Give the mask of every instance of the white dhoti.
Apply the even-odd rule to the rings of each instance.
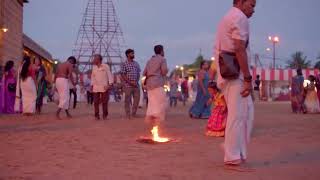
[[[30,77],[26,77],[28,78],[24,80],[25,81],[21,80],[21,84],[20,86],[22,94],[22,101],[23,113],[35,113],[36,103],[37,94],[36,89],[35,83],[33,79]]]
[[[150,90],[147,91],[148,95],[148,105],[146,115],[146,120],[153,119],[155,119],[161,121],[165,120],[166,112],[166,110],[168,103],[166,96],[166,94],[163,87],[159,87],[161,88],[157,88]]]
[[[140,92],[140,96],[139,103],[139,107],[143,107],[144,101],[144,97],[143,93],[144,93],[142,88],[140,87],[139,86]]]
[[[69,93],[69,84],[68,79],[64,78],[57,78],[56,81],[56,85],[55,83],[59,96],[59,103],[58,107],[62,109],[67,110],[69,107],[70,94]]]
[[[227,105],[228,109],[227,124],[226,123],[225,141],[224,145],[225,153],[224,161],[226,162],[238,160],[243,160],[247,159],[247,145],[249,142],[253,124],[254,114],[254,108],[251,95],[247,97],[243,97],[239,94],[243,89],[243,80],[235,80],[233,81],[226,81],[223,86],[222,89]]]

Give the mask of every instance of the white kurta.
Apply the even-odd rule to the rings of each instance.
[[[24,80],[25,81],[21,80],[21,84],[22,100],[23,113],[35,113],[36,104],[36,100],[37,96],[36,88],[34,80],[30,77],[26,77],[28,78]]]
[[[166,112],[166,110],[168,103],[166,96],[166,94],[163,87],[159,87],[161,88],[157,88],[150,90],[148,90],[148,104],[146,116],[147,120],[150,118],[154,118],[160,121],[161,121],[165,120]]]
[[[70,97],[69,90],[69,84],[68,79],[64,78],[57,78],[56,81],[56,86],[59,96],[59,103],[58,107],[62,109],[67,110],[69,107],[69,101]]]

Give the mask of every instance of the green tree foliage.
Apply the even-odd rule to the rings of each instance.
[[[314,67],[316,69],[320,69],[320,53],[319,56],[317,58],[317,62]]]
[[[307,60],[307,56],[304,56],[303,52],[299,51],[298,51],[293,54],[292,55],[290,60],[288,61],[287,62],[287,66],[290,68],[303,68],[301,69],[309,68],[311,65],[311,61],[309,61]]]

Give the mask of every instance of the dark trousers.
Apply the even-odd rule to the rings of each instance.
[[[170,107],[174,106],[175,108],[177,105],[177,97],[170,97]]]
[[[92,105],[93,103],[93,93],[89,91],[87,91],[87,104],[88,104]]]
[[[74,104],[73,102],[73,107],[75,110],[77,103],[77,94],[76,89],[70,89],[70,98],[69,102],[71,99],[71,95],[73,95],[74,101],[73,100]]]
[[[189,96],[188,93],[182,93],[182,98],[184,107],[186,105],[186,101],[187,101]]]
[[[139,105],[140,97],[140,91],[139,87],[135,88],[124,87],[125,99],[125,111],[127,116],[132,115],[136,115],[137,110]],[[132,104],[132,110],[130,107]],[[132,101],[132,96],[133,98],[133,104]]]
[[[100,116],[99,113],[100,104],[102,104],[103,110],[103,118],[106,118],[108,115],[108,108],[109,96],[109,92],[107,91],[105,92],[103,92],[93,93],[94,103],[95,117],[99,117]]]

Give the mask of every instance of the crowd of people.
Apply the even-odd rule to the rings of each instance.
[[[320,74],[316,76],[312,75],[311,74],[308,78],[307,84],[305,84],[305,79],[302,72],[302,69],[297,69],[297,75],[292,78],[291,85],[291,105],[293,113],[320,113]]]
[[[184,106],[194,92],[197,92],[193,103],[188,112],[191,118],[208,120],[205,135],[219,137],[225,137],[223,148],[225,153],[224,160],[225,165],[230,168],[238,168],[245,164],[247,157],[247,149],[253,124],[253,94],[256,93],[259,99],[259,89],[260,83],[259,76],[254,83],[249,68],[249,60],[247,52],[249,45],[249,18],[253,15],[256,2],[255,0],[234,0],[234,5],[219,24],[216,36],[215,49],[215,59],[220,59],[211,66],[205,61],[201,62],[200,69],[190,88],[188,77],[184,77],[180,81],[177,75],[173,75],[169,82],[170,91],[166,93],[165,88],[168,69],[163,45],[155,45],[154,54],[147,63],[143,71],[135,58],[135,53],[133,49],[128,49],[125,53],[127,60],[121,66],[120,72],[124,97],[124,112],[127,119],[140,117],[137,112],[143,96],[147,97],[147,109],[145,120],[155,125],[159,125],[166,118],[166,108],[168,103],[174,108],[180,98]],[[71,118],[70,107],[77,108],[77,94],[76,87],[79,83],[87,96],[87,104],[94,104],[94,116],[96,120],[106,120],[109,114],[108,109],[109,98],[111,93],[117,94],[114,89],[115,85],[115,80],[108,64],[103,64],[103,58],[99,53],[93,56],[93,68],[80,83],[76,67],[76,58],[72,56],[65,62],[58,65],[55,75],[54,86],[46,81],[46,72],[40,60],[36,58],[33,63],[28,56],[24,58],[18,70],[15,70],[13,61],[8,61],[5,66],[2,82],[1,100],[2,112],[7,113],[21,112],[25,115],[31,115],[42,112],[43,99],[46,95],[54,97],[58,104],[56,115],[57,119],[61,119],[60,115],[61,111],[65,111],[67,117]],[[297,75],[291,81],[291,99],[293,113],[315,113],[320,112],[320,75],[308,77],[309,83],[304,87],[304,79],[301,69],[297,69]],[[220,63],[231,59],[239,68],[228,69],[225,63]],[[140,84],[141,74],[146,78]],[[102,119],[100,115],[100,106],[102,106]],[[216,75],[218,80],[213,80]],[[115,95],[115,100],[119,98]]]
[[[24,113],[22,114],[27,115],[31,115],[35,113],[41,113],[42,108],[43,104],[44,98],[48,93],[48,84],[45,78],[46,76],[46,71],[42,63],[42,60],[36,57],[32,63],[30,57],[24,57],[22,62],[18,69],[18,74],[15,69],[15,65],[13,61],[6,62],[2,79],[1,94],[1,112],[5,114],[12,114],[16,112]]]
[[[252,88],[252,76],[250,75],[248,58],[246,49],[249,43],[249,18],[254,14],[255,0],[234,0],[233,6],[219,24],[214,49],[216,57],[220,61],[223,50],[232,52],[234,57],[238,58],[239,67],[236,78],[225,77],[220,64],[216,65],[218,78],[216,83],[211,81],[212,77],[209,72],[209,64],[205,61],[201,63],[201,69],[198,74],[198,79],[193,86],[197,86],[197,95],[189,113],[191,118],[204,118],[209,119],[206,134],[216,136],[225,136],[225,142],[223,146],[225,153],[224,162],[227,167],[240,167],[247,158],[247,145],[249,141],[253,118],[253,105],[251,96]],[[55,73],[53,85],[46,80],[46,73],[39,58],[31,61],[30,57],[25,57],[16,72],[12,61],[7,62],[2,82],[2,112],[9,113],[21,112],[27,116],[42,112],[43,98],[47,95],[58,102],[56,118],[61,120],[60,113],[64,110],[68,118],[72,117],[69,110],[73,95],[73,108],[77,108],[77,93],[76,89],[78,82],[76,67],[76,58],[72,56],[65,62],[58,65]],[[145,79],[142,85],[147,95],[148,105],[145,120],[155,125],[159,125],[166,117],[166,109],[168,102],[167,94],[164,88],[168,71],[163,45],[155,45],[154,54],[147,63],[142,72],[139,65],[134,59],[134,52],[131,48],[126,51],[127,60],[122,66],[120,71],[125,97],[124,109],[127,119],[137,117],[137,111],[141,94],[141,89],[139,84],[141,71]],[[110,72],[110,67],[103,63],[102,55],[96,54],[93,59],[93,67],[87,78],[80,83],[83,91],[87,92],[87,104],[94,104],[94,114],[96,121],[101,119],[99,110],[101,103],[103,108],[102,119],[106,120],[108,116],[108,107],[109,97],[114,81],[113,76]],[[177,80],[174,76],[171,82],[170,103],[172,107],[177,105]],[[191,93],[187,88],[187,78],[180,85],[184,104]],[[215,108],[210,109],[213,103]]]

